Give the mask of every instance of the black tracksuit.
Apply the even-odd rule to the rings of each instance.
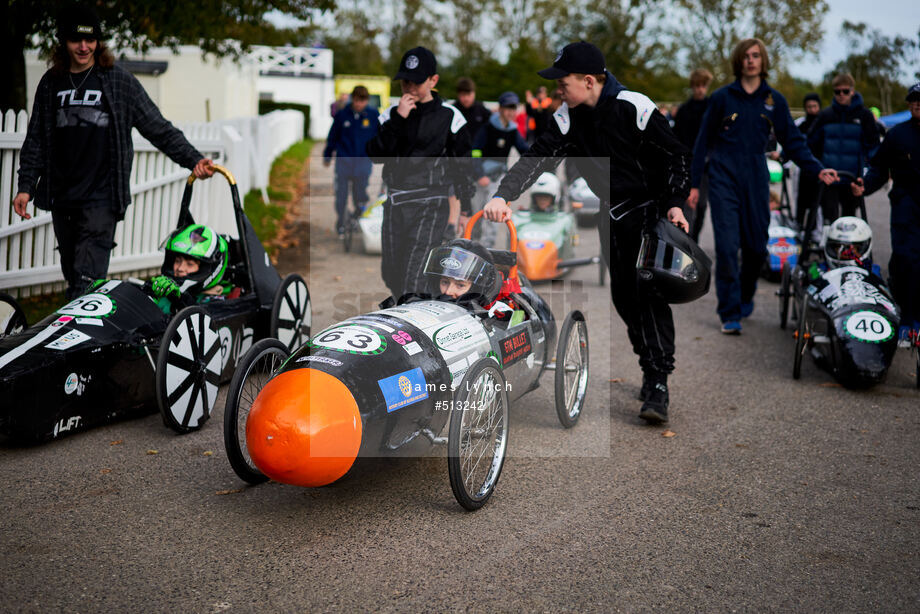
[[[576,165],[591,189],[608,207],[609,215],[600,215],[599,233],[604,254],[610,270],[612,299],[617,311],[626,323],[629,337],[643,371],[652,374],[669,374],[674,367],[674,325],[670,305],[638,284],[635,268],[642,230],[652,225],[672,207],[680,207],[688,196],[690,184],[690,154],[673,133],[667,121],[646,96],[627,90],[607,71],[607,79],[595,108],[583,105],[570,109],[564,104],[554,113],[546,131],[509,171],[495,194],[507,201],[514,200],[543,172],[556,166],[564,155],[577,156]]]
[[[400,116],[394,105],[380,116],[382,124],[376,136],[367,142],[366,153],[374,163],[383,163],[383,179],[387,187],[388,197],[385,204],[382,231],[382,277],[395,299],[409,293],[423,294],[428,290],[423,268],[428,252],[440,243],[448,223],[449,212],[448,197],[452,191],[460,199],[462,212],[469,214],[474,181],[472,169],[471,146],[468,124],[458,109],[443,102],[435,92],[432,101],[417,104],[406,119]]]
[[[708,97],[701,100],[690,98],[680,106],[674,119],[674,132],[677,137],[688,149],[692,151],[709,101]],[[694,240],[698,241],[706,213],[708,198],[708,182],[704,176],[700,187],[699,198],[695,210],[685,205],[684,212],[690,225],[690,235]]]

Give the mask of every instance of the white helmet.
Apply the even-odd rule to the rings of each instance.
[[[833,267],[845,266],[856,260],[865,261],[871,257],[872,233],[870,226],[862,219],[852,216],[845,216],[837,219],[829,228],[825,245],[825,254],[828,264]]]
[[[561,200],[561,185],[559,180],[554,174],[547,172],[543,172],[538,178],[531,188],[531,193],[532,201],[534,196],[539,195],[548,195],[552,197],[552,207]]]

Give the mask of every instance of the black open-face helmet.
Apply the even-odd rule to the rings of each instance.
[[[454,239],[445,245],[431,249],[423,271],[428,279],[429,291],[434,296],[441,296],[440,283],[442,277],[471,282],[470,290],[458,301],[475,301],[485,305],[493,302],[499,293],[501,286],[501,279],[494,265],[494,260],[488,250],[480,244],[467,239]]]
[[[669,303],[684,303],[696,300],[708,292],[711,276],[711,261],[688,234],[665,219],[660,219],[654,227],[643,234],[636,265],[639,282],[652,285],[656,293]]]

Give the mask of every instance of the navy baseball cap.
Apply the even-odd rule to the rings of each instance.
[[[504,107],[516,107],[520,101],[518,96],[514,92],[506,91],[501,94],[498,98],[499,106]]]
[[[557,56],[552,66],[537,72],[541,77],[552,80],[562,78],[571,73],[588,74],[602,74],[606,71],[605,60],[603,55],[599,48],[592,44],[585,41],[567,44]]]
[[[399,70],[393,79],[398,80],[407,80],[418,84],[423,82],[433,75],[437,73],[437,64],[434,54],[426,48],[419,46],[408,51],[404,54],[400,62]]]
[[[910,87],[907,92],[905,100],[909,102],[920,99],[920,81]]]

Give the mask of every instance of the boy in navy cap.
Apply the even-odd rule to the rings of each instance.
[[[603,54],[595,45],[582,41],[565,46],[551,67],[539,72],[542,77],[556,80],[564,102],[554,113],[547,129],[505,176],[492,200],[485,206],[485,216],[492,221],[505,221],[512,214],[507,202],[516,198],[545,171],[554,168],[564,155],[576,155],[576,165],[591,189],[609,208],[600,215],[599,231],[604,255],[609,265],[613,303],[626,324],[629,337],[643,372],[640,418],[654,425],[668,420],[669,397],[666,379],[674,366],[674,324],[669,304],[636,282],[636,265],[643,230],[652,227],[663,216],[686,231],[689,227],[681,209],[689,191],[689,151],[674,135],[669,125],[648,97],[625,89],[606,68]]]
[[[864,178],[851,184],[852,193],[856,197],[872,193],[887,183],[889,176],[894,181],[888,196],[892,207],[890,220],[892,253],[889,265],[891,289],[901,309],[902,323],[899,333],[899,346],[908,347],[913,344],[920,348],[920,81],[909,88],[906,98],[910,113],[910,119],[893,127],[888,133],[875,155],[869,160],[869,166]]]
[[[403,94],[398,103],[385,111],[380,117],[381,127],[376,136],[367,143],[366,152],[374,163],[384,163],[383,176],[387,189],[382,230],[382,277],[395,300],[407,294],[425,294],[427,285],[423,269],[429,251],[440,243],[448,224],[450,194],[459,197],[462,215],[470,216],[474,179],[471,167],[471,138],[466,120],[458,109],[443,101],[433,89],[438,83],[437,65],[434,53],[423,47],[416,47],[403,54],[395,79],[400,82]]]

